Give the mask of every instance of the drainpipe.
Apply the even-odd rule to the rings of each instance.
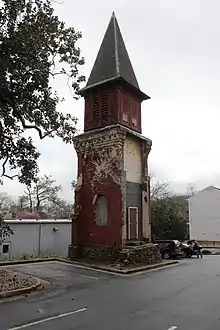
[[[39,230],[38,245],[38,259],[40,257],[41,251],[41,239],[42,227],[42,223],[39,223]]]
[[[152,242],[152,224],[151,207],[151,195],[150,191],[151,187],[150,176],[148,176],[147,179],[147,194],[148,204],[148,208],[149,224],[149,242]]]

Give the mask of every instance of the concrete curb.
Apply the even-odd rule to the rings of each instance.
[[[174,265],[178,265],[180,263],[177,261],[172,261],[162,262],[157,264],[142,266],[137,267],[128,269],[119,269],[112,267],[95,265],[93,264],[85,263],[77,261],[72,261],[67,259],[57,258],[56,261],[62,262],[64,263],[76,265],[85,267],[93,269],[101,270],[106,271],[117,274],[127,275],[144,271],[159,269]]]
[[[0,262],[0,267],[1,267],[20,264],[25,264],[49,262],[53,261],[62,262],[68,264],[85,267],[87,268],[105,271],[117,274],[127,275],[144,271],[159,269],[169,267],[167,266],[177,265],[180,263],[176,260],[163,262],[151,265],[141,266],[133,268],[122,269],[114,268],[116,267],[101,266],[78,261],[71,260],[63,258],[35,258],[37,259],[22,260],[12,261]]]
[[[57,261],[57,258],[53,257],[54,258],[39,258],[24,260],[20,260],[4,261],[0,261],[0,268],[1,266],[5,267],[3,266],[13,265],[22,264],[35,263],[42,262]]]
[[[32,278],[36,280],[36,282],[35,284],[31,286],[18,289],[9,291],[1,292],[0,295],[0,299],[5,298],[6,298],[28,294],[33,291],[38,289],[41,285],[41,280],[35,277],[31,276]],[[15,272],[12,273],[16,274]]]
[[[139,267],[134,269],[129,269],[124,271],[124,274],[128,274],[127,275],[136,273],[144,271],[149,271],[159,269],[157,270],[162,269],[171,266],[177,265],[180,263],[177,261],[172,261],[168,262],[164,262],[153,265]]]

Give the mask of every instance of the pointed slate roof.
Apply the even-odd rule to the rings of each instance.
[[[135,89],[139,90],[139,86],[127,51],[114,11],[109,23],[96,59],[92,70],[90,75],[86,87],[82,91],[86,90],[94,86],[119,78],[121,78],[130,85],[136,88]]]

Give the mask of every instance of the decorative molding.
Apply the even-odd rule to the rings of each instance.
[[[112,129],[108,131],[102,131],[89,134],[87,133],[84,135],[80,135],[74,138],[73,142],[77,153],[81,153],[85,154],[93,152],[95,150],[103,148],[107,150],[111,151],[111,148],[116,146],[123,146],[126,135],[127,134],[123,131],[119,129]]]

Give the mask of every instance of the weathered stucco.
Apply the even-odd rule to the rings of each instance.
[[[124,127],[117,125],[97,130],[87,132],[74,138],[74,143],[78,158],[78,177],[75,194],[75,201],[79,214],[74,225],[73,235],[76,236],[72,239],[76,244],[86,246],[106,246],[121,247],[128,237],[127,210],[128,206],[137,206],[139,209],[139,238],[150,238],[149,223],[148,189],[145,175],[147,171],[147,159],[150,148],[151,142],[136,133],[132,137],[132,132]],[[98,226],[96,219],[96,201],[99,196],[105,196],[107,200],[107,206],[108,220],[106,225]],[[127,205],[127,198],[126,194],[128,179],[129,177],[133,182],[140,185],[142,192],[138,201],[137,205]]]
[[[149,182],[148,163],[148,156],[151,150],[151,144],[153,144],[149,141],[142,141],[141,146],[141,150],[142,170],[142,174],[143,172],[142,179],[142,228],[143,238],[148,239],[149,242],[151,239],[151,233],[150,212],[150,186]]]
[[[127,209],[126,192],[126,172],[124,171],[122,171],[122,176],[121,189],[122,193],[123,207],[123,218],[122,235],[122,244],[124,245],[126,243],[127,237],[127,221],[126,217],[127,213]]]
[[[82,177],[83,179],[82,173],[79,173],[79,175],[77,179],[77,182],[75,188],[76,191],[80,190],[81,187],[83,182],[82,181]]]
[[[151,141],[141,136],[131,135],[133,134],[127,134],[125,141],[124,148],[124,168],[126,175],[126,185],[128,186],[132,184],[134,185],[139,184],[142,186],[142,193],[140,194],[132,188],[134,194],[130,194],[129,200],[127,201],[126,206],[127,212],[129,207],[138,207],[139,220],[138,229],[139,227],[138,234],[139,239],[143,238],[150,240],[151,233],[150,226],[150,201],[148,197],[149,195],[147,180],[148,176],[148,156],[151,149]],[[128,232],[127,227],[125,233],[128,238]],[[126,216],[128,225],[128,215]]]
[[[126,172],[126,181],[138,183],[142,183],[142,172],[141,151],[141,147],[140,140],[135,137],[131,135],[127,135],[125,140],[124,147],[124,169]]]
[[[79,136],[74,139],[74,144],[78,157],[82,159],[82,163],[79,170],[78,181],[76,192],[76,202],[82,206],[76,226],[77,241],[79,245],[98,246],[111,246],[120,247],[122,244],[122,227],[124,223],[123,176],[123,163],[125,132],[119,128],[113,128],[103,131],[93,132],[89,132]],[[108,202],[108,220],[107,225],[98,226],[95,220],[96,204],[96,198],[101,195],[105,196]]]

